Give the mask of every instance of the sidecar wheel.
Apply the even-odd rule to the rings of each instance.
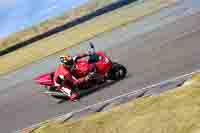
[[[117,63],[113,63],[113,65],[109,73],[108,72],[109,77],[108,75],[109,79],[114,80],[121,80],[125,78],[127,74],[127,69],[122,65]]]

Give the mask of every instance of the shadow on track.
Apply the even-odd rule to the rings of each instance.
[[[107,87],[109,87],[115,84],[121,82],[119,81],[108,81],[106,82],[101,84],[88,89],[83,89],[80,91],[80,95],[79,100],[78,98],[75,102],[79,101],[80,103],[81,98],[84,97],[88,96],[93,93],[100,91],[106,88]],[[68,101],[68,99],[61,97],[63,98],[60,97],[59,99],[61,100],[56,103],[61,104]],[[131,77],[133,75],[128,74],[123,80],[124,80]]]

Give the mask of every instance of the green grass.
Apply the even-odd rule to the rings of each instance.
[[[153,96],[139,99],[120,106],[112,109],[111,111],[95,114],[76,121],[69,121],[64,123],[58,122],[51,122],[43,125],[39,128],[33,131],[32,133],[79,133],[199,133],[200,131],[200,74],[199,74],[185,85],[174,90],[169,91],[158,96]]]

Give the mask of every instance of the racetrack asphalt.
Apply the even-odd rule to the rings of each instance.
[[[94,40],[96,44],[104,42],[104,46],[112,41],[117,44],[106,52],[115,60],[123,64],[127,67],[129,73],[127,78],[122,81],[100,89],[93,93],[80,99],[80,101],[74,102],[65,102],[58,104],[57,100],[39,93],[42,88],[37,85],[30,79],[25,79],[21,82],[0,90],[0,128],[2,133],[10,132],[53,117],[82,108],[95,103],[135,90],[137,90],[148,85],[193,71],[199,68],[200,58],[200,29],[198,29],[200,24],[200,13],[195,13],[195,14],[181,18],[174,22],[161,27],[149,33],[143,34],[145,35],[133,36],[127,32],[126,34],[116,33],[111,34],[109,38],[103,38]],[[129,32],[133,29],[122,29],[120,30],[128,30]],[[39,67],[38,70],[42,71],[44,68]],[[126,36],[126,39],[122,39],[122,36]],[[56,64],[54,60],[51,64]],[[26,74],[25,72],[20,74]]]

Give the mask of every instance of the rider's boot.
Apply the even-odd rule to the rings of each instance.
[[[72,88],[72,92],[70,98],[71,101],[74,101],[78,99],[80,95],[79,93],[79,89],[78,86],[73,86]]]
[[[70,96],[70,101],[76,101],[78,99],[79,95],[80,94],[74,93]]]

